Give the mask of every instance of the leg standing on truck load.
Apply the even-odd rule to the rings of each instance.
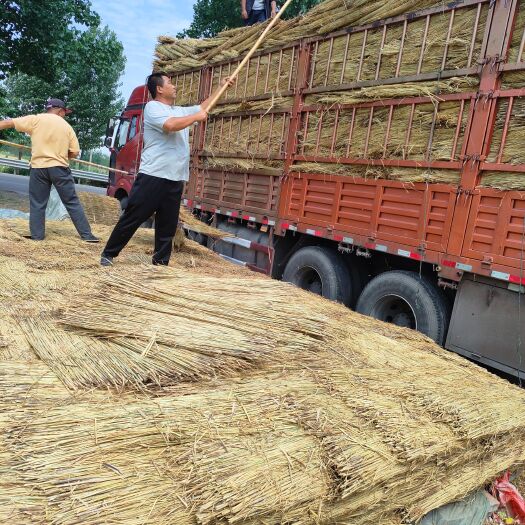
[[[267,20],[271,17],[275,16],[277,10],[276,1],[274,0],[241,0],[241,14],[246,26],[250,26]]]
[[[63,119],[70,111],[61,99],[49,99],[45,105],[46,113],[5,120],[0,123],[0,130],[14,128],[31,136],[32,150],[29,190],[30,208],[30,231],[32,240],[43,240],[45,236],[45,212],[50,195],[51,185],[54,185],[74,224],[82,240],[89,242],[99,242],[99,239],[92,234],[90,226],[75,190],[75,184],[69,168],[69,159],[76,158],[81,150],[74,129]]]
[[[109,266],[127,244],[141,224],[155,213],[155,249],[152,259],[153,264],[168,265],[171,255],[173,238],[176,232],[180,204],[184,183],[189,177],[190,146],[189,141],[189,127],[196,123],[207,120],[208,99],[199,106],[185,107],[174,106],[176,92],[169,76],[161,72],[149,75],[147,83],[152,99],[146,106],[144,112],[144,144],[138,176],[131,191],[128,204],[112,233],[101,255],[101,266]],[[224,79],[223,85],[230,83],[229,79]]]

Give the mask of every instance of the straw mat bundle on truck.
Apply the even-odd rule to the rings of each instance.
[[[300,39],[323,36],[344,27],[349,28],[347,33],[314,41],[312,46],[308,88],[325,88],[324,93],[304,95],[304,107],[318,106],[302,115],[297,154],[331,158],[325,162],[316,162],[312,172],[352,176],[361,169],[337,162],[342,159],[441,161],[459,161],[479,78],[473,72],[481,50],[489,8],[488,4],[458,5],[453,15],[442,2],[406,2],[395,6],[378,2],[326,0],[302,17],[280,23],[270,33],[258,55],[252,58],[238,79],[236,87],[227,91],[220,105],[213,111],[207,126],[200,168],[247,173],[257,170],[270,174],[283,173],[289,118],[296,90],[299,49],[296,42]],[[233,70],[262,29],[255,27],[229,30],[204,43],[160,37],[155,68],[167,70],[174,75],[180,94],[179,103],[194,103],[198,100],[195,85],[198,65],[212,67],[211,90]],[[458,184],[460,171],[434,170],[429,177],[427,169],[397,168],[393,179],[408,182],[426,181]],[[430,7],[443,7],[425,16],[418,16],[361,31],[359,25]],[[350,105],[398,98],[393,111],[387,106],[339,109],[340,104]],[[191,51],[193,70],[169,56],[182,56]],[[308,171],[313,162],[293,162],[291,171]],[[374,177],[388,177],[391,169],[379,169],[370,167]],[[415,81],[410,77],[417,74],[436,75],[436,80]],[[440,98],[451,93],[464,93],[466,98],[448,101]],[[411,106],[411,97],[427,97],[428,101]],[[450,78],[456,71],[468,71],[470,75]]]
[[[263,50],[291,43],[299,39],[330,33],[342,28],[361,25],[409,12],[436,6],[444,6],[443,2],[434,0],[402,1],[395,4],[383,2],[379,0],[325,0],[301,17],[279,23],[269,34],[262,47]],[[175,39],[168,37],[160,37],[156,52],[156,60],[154,64],[157,69],[169,68],[169,72],[173,73],[238,57],[249,50],[260,34],[260,26],[248,27],[225,31],[212,39],[199,40]],[[439,16],[435,20],[436,27],[431,29],[431,37],[428,42],[429,48],[443,46],[448,30],[447,21],[439,22]],[[469,9],[467,15],[459,15],[456,26],[459,33],[472,16]],[[461,50],[461,32],[454,44]],[[386,44],[395,49],[395,38]],[[459,53],[453,53],[450,58],[457,61]],[[370,56],[374,51],[372,43],[369,47]],[[413,35],[410,40],[417,42],[417,38]],[[186,60],[193,57],[191,64]],[[472,37],[470,32],[465,38]],[[420,28],[421,34],[425,28]],[[436,69],[430,66],[430,70]]]

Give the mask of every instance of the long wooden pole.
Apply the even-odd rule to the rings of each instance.
[[[248,53],[241,62],[233,73],[228,77],[232,80],[235,79],[246,64],[257,50],[265,38],[268,33],[282,16],[293,0],[287,0],[285,3],[276,15],[270,22]],[[217,103],[220,98],[228,88],[228,84],[224,84],[213,97],[207,107],[206,111],[209,112]]]
[[[125,171],[112,168],[102,165],[86,161],[79,159],[74,158],[69,160],[84,165],[99,168],[105,170],[112,171],[114,172],[128,175],[129,173]],[[18,148],[20,149],[31,150],[31,147],[11,142],[3,140],[0,140],[0,144],[2,144]]]

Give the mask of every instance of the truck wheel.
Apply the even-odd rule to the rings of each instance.
[[[399,326],[411,328],[421,332],[442,345],[444,341],[449,319],[449,311],[446,299],[439,289],[426,278],[414,272],[404,271],[388,271],[377,276],[365,287],[358,301],[356,310],[360,313]]]
[[[338,302],[349,305],[352,295],[352,285],[348,270],[338,254],[324,247],[310,246],[299,249],[289,260],[283,274],[283,281],[293,283],[301,288]]]

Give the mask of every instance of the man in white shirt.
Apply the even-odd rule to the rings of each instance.
[[[276,0],[241,0],[241,14],[246,26],[250,26],[265,21],[271,17],[275,17],[277,8]]]
[[[173,238],[176,232],[184,184],[189,178],[190,147],[189,142],[189,127],[196,123],[207,120],[207,109],[213,95],[198,106],[186,107],[174,106],[176,91],[170,77],[166,73],[159,72],[148,76],[147,87],[153,100],[147,103],[144,110],[144,131],[142,156],[138,174],[131,191],[126,209],[116,225],[101,255],[101,266],[110,266],[132,237],[142,223],[155,214],[155,248],[151,263],[157,265],[168,265],[171,255]],[[229,79],[224,79],[223,85],[229,83]]]

